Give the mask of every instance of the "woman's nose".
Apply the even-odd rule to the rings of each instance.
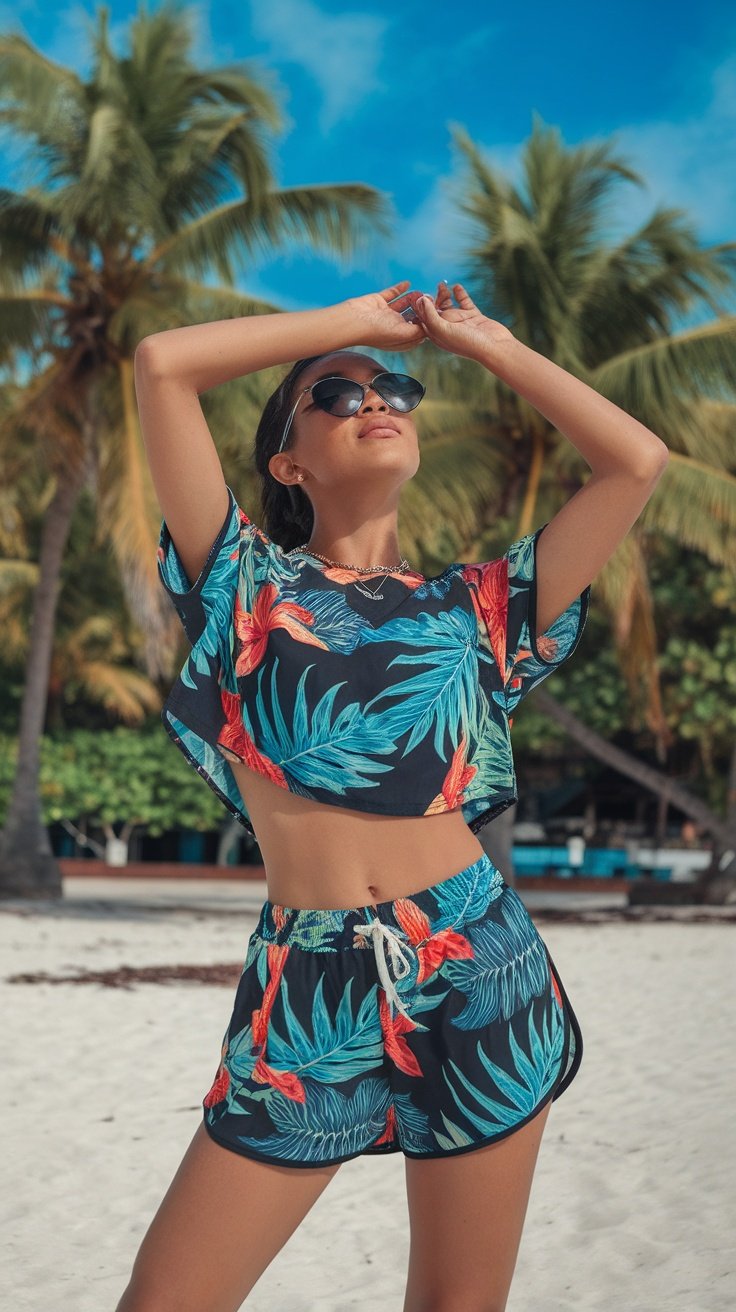
[[[372,409],[376,402],[379,408],[388,408],[387,404],[379,394],[370,387],[367,387],[365,393],[361,410]]]

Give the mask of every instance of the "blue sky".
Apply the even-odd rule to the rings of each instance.
[[[523,6],[449,5],[443,0],[394,2],[309,0],[214,0],[195,5],[195,57],[203,63],[245,60],[265,78],[282,108],[286,127],[273,146],[273,167],[279,185],[361,180],[391,195],[395,213],[391,238],[375,240],[347,262],[310,256],[303,247],[279,250],[244,272],[239,285],[287,309],[308,308],[380,288],[403,276],[431,292],[439,278],[462,278],[469,233],[452,197],[462,182],[463,168],[452,147],[450,123],[462,125],[494,166],[519,182],[521,150],[531,130],[533,110],[561,132],[567,146],[613,138],[619,153],[647,182],[645,189],[621,182],[609,225],[612,238],[641,224],[658,204],[685,208],[703,246],[736,237],[736,11],[723,0],[702,5],[624,0],[605,8],[576,3],[553,5],[531,0]],[[92,2],[50,5],[34,0],[19,0],[12,5],[0,3],[0,31],[22,30],[49,56],[84,72],[85,16],[95,12]],[[128,19],[138,6],[128,0],[109,0],[114,45],[122,49]]]

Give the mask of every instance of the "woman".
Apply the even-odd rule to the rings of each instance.
[[[151,471],[164,516],[159,551],[160,576],[182,619],[193,650],[163,709],[163,722],[176,745],[260,844],[269,891],[248,948],[220,1058],[195,1136],[143,1240],[118,1311],[228,1312],[237,1308],[344,1161],[363,1153],[404,1151],[411,1239],[404,1312],[503,1309],[508,1296],[539,1146],[550,1107],[577,1072],[582,1052],[581,1030],[547,949],[522,903],[487,857],[474,832],[516,799],[508,726],[518,700],[573,652],[585,622],[591,581],[627,533],[654,490],[669,455],[661,440],[629,415],[484,316],[461,285],[439,287],[434,301],[400,284],[322,309],[209,323],[154,334],[135,354],[138,404]],[[427,580],[401,557],[397,527],[399,492],[420,465],[414,411],[424,387],[353,347],[403,351],[425,341],[482,363],[539,410],[584,455],[592,474],[548,524],[518,540],[496,561],[453,565]],[[238,375],[297,360],[265,407],[256,437],[256,463],[263,482],[261,525],[254,524],[227,488],[198,394]]]

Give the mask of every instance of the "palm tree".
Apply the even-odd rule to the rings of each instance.
[[[473,230],[465,279],[487,314],[506,323],[521,340],[575,374],[658,433],[671,449],[669,465],[646,509],[599,576],[596,586],[597,601],[610,615],[614,640],[631,696],[632,718],[641,717],[653,735],[659,762],[664,765],[671,737],[662,707],[657,669],[656,633],[647,570],[647,537],[661,534],[701,553],[711,562],[732,569],[736,542],[736,482],[733,455],[736,432],[736,318],[720,306],[715,291],[733,289],[734,242],[702,249],[681,210],[659,209],[637,230],[610,244],[600,235],[604,210],[614,187],[622,180],[639,184],[643,181],[607,144],[566,149],[557,130],[545,128],[537,114],[522,156],[523,190],[519,190],[489,165],[467,134],[456,126],[452,136],[469,169],[457,202]],[[541,414],[499,380],[453,366],[458,386],[467,388],[471,379],[477,405],[488,404],[497,432],[490,444],[503,452],[510,468],[505,509],[518,506],[517,533],[522,534],[550,518],[588,474],[587,464]],[[538,705],[599,759],[636,779],[707,826],[717,843],[736,848],[735,815],[722,819],[659,770],[648,767],[593,733],[543,688]],[[674,319],[704,305],[715,316],[676,332]],[[484,538],[468,546],[483,551]]]
[[[28,144],[38,180],[24,190],[0,191],[0,364],[31,372],[30,381],[0,406],[4,463],[16,459],[19,444],[35,444],[35,457],[45,473],[43,522],[19,732],[18,770],[0,847],[0,896],[61,896],[61,880],[39,812],[39,742],[45,715],[60,575],[73,511],[85,484],[96,496],[99,519],[97,546],[113,551],[132,613],[146,636],[145,660],[150,677],[159,674],[170,648],[171,616],[157,582],[154,557],[159,513],[138,429],[131,360],[138,341],[150,332],[188,322],[272,311],[277,308],[206,280],[213,274],[230,285],[244,260],[289,239],[344,256],[372,232],[387,232],[388,205],[376,191],[360,183],[279,188],[273,182],[266,141],[282,122],[275,101],[244,65],[200,69],[192,62],[189,17],[167,4],[151,15],[141,12],[130,24],[128,53],[116,56],[109,43],[107,11],[100,8],[91,40],[92,68],[87,80],[48,59],[19,34],[0,38],[0,121]],[[255,421],[270,380],[265,371],[220,390],[214,405],[232,435]]]

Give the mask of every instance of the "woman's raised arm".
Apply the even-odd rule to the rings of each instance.
[[[228,497],[221,464],[199,401],[199,394],[225,381],[271,366],[360,344],[406,350],[425,338],[423,329],[402,319],[400,311],[412,303],[421,293],[405,293],[409,283],[402,282],[383,291],[314,310],[276,313],[192,325],[152,334],[141,341],[135,353],[135,384],[142,434],[152,476],[162,513],[190,581],[195,582],[227,513]],[[394,306],[387,303],[399,296]]]

